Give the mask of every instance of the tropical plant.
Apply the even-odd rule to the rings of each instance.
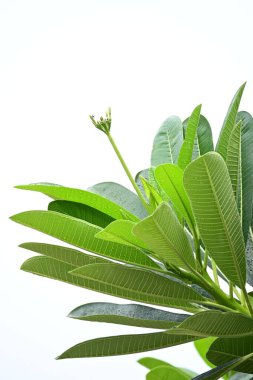
[[[194,379],[240,378],[244,375],[235,372],[253,374],[253,295],[246,287],[246,283],[253,285],[253,237],[252,232],[253,178],[253,118],[249,113],[238,111],[245,84],[237,91],[230,105],[215,150],[213,144],[211,128],[208,121],[201,113],[201,104],[195,108],[189,118],[182,123],[178,117],[172,116],[165,120],[155,137],[151,157],[151,167],[140,172],[134,180],[111,135],[111,111],[98,120],[91,116],[92,124],[107,136],[137,194],[116,183],[100,183],[86,190],[82,190],[46,183],[16,186],[20,189],[40,192],[52,198],[47,211],[26,211],[10,217],[13,221],[42,232],[78,248],[31,242],[21,244],[21,247],[39,254],[24,262],[21,269],[28,272],[121,298],[139,302],[132,304],[94,303],[82,305],[70,312],[69,317],[82,320],[113,323],[154,329],[159,331],[148,333],[98,338],[80,343],[62,353],[57,359],[120,355],[141,352],[179,345],[191,341],[197,341],[202,356],[215,367]],[[151,369],[146,379],[188,379],[195,375],[164,362],[145,358],[141,363]],[[178,309],[182,312],[171,312],[171,308]],[[163,309],[149,306],[154,305]]]

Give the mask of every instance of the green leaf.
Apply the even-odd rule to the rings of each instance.
[[[170,336],[160,332],[161,333],[140,334],[130,335],[114,336],[95,339],[80,343],[72,347],[59,356],[57,359],[76,358],[93,357],[110,356],[130,354],[164,348],[186,343],[193,340],[193,337]]]
[[[116,243],[104,241],[100,239],[96,239],[94,235],[103,230],[99,227],[91,224],[85,221],[74,218],[70,216],[50,211],[28,211],[13,216],[11,219],[16,222],[35,229],[73,245],[86,250],[112,259],[152,269],[161,268],[156,264],[143,252],[136,248]]]
[[[194,345],[199,354],[203,360],[209,367],[213,368],[214,366],[212,363],[207,360],[206,355],[209,349],[211,344],[213,343],[216,338],[210,337],[202,339],[201,339],[194,342]]]
[[[197,133],[197,129],[199,124],[201,108],[201,105],[198,105],[193,111],[189,119],[185,138],[179,154],[178,161],[178,165],[183,171],[186,167],[191,161],[193,153],[194,145],[195,138]]]
[[[241,167],[241,131],[242,123],[238,122],[234,127],[231,133],[228,144],[227,148],[227,152],[226,161],[227,166],[231,181],[234,195],[237,202],[238,207],[238,211],[241,212],[241,202],[240,198],[241,194],[241,174],[242,176]]]
[[[50,202],[48,206],[48,210],[57,212],[72,216],[78,219],[84,220],[92,224],[105,228],[109,224],[115,219],[106,214],[89,206],[74,202],[58,200],[56,201]]]
[[[183,129],[181,120],[176,116],[172,116],[166,119],[158,131],[156,135],[153,143],[153,147],[151,157],[151,166],[157,166],[164,163],[176,163],[177,161],[180,149],[183,142]]]
[[[150,357],[145,357],[138,360],[138,363],[149,369],[152,369],[160,366],[164,366],[166,365],[170,367],[172,367],[172,365],[164,361],[160,360],[156,358]]]
[[[197,130],[197,135],[195,136],[193,152],[191,159],[193,160],[202,155],[210,151],[213,151],[214,149],[212,135],[212,131],[209,123],[207,119],[202,115],[200,115],[199,124]],[[183,123],[184,133],[185,136],[186,132],[188,126],[189,118],[187,118]]]
[[[78,267],[94,263],[107,263],[108,261],[99,257],[89,255],[83,252],[66,247],[61,246],[42,243],[29,242],[27,243],[22,243],[19,247],[50,257],[55,259],[64,263],[72,264],[73,266]]]
[[[139,247],[143,249],[147,249],[148,248],[146,244],[140,239],[137,238],[132,232],[132,230],[136,223],[133,222],[128,220],[116,220],[110,224],[104,229],[96,234],[95,237],[98,238],[105,240],[114,242],[131,246],[135,246]]]
[[[141,176],[140,178],[142,182],[143,188],[145,192],[146,198],[148,199],[151,212],[153,212],[160,203],[162,203],[163,200],[161,196],[154,186],[152,186],[145,178]]]
[[[191,308],[191,303],[195,303],[203,301],[203,297],[190,288],[183,284],[158,274],[122,265],[112,263],[110,264],[96,264],[77,268],[70,273],[79,276],[87,280],[91,280],[97,284],[96,286],[102,291],[104,286],[109,287],[112,295],[145,303],[154,304],[161,306],[165,306],[181,308]]]
[[[170,264],[187,269],[190,267],[195,267],[195,263],[193,253],[188,239],[184,231],[175,214],[167,203],[162,203],[153,214],[136,224],[132,232],[147,245],[151,251],[153,251],[158,258],[165,261]]]
[[[253,195],[252,189],[253,187],[253,164],[252,166],[253,158],[253,117],[248,113],[244,111],[238,113],[237,120],[242,120],[242,125],[241,132],[242,130],[241,143],[241,171],[242,175],[241,184],[241,203],[242,224],[243,228],[244,240],[246,242],[248,237],[249,229],[252,217]]]
[[[135,304],[119,304],[99,302],[100,303],[91,303],[80,306],[73,310],[68,316],[75,319],[103,322],[111,323],[134,326],[157,329],[164,329],[169,328],[178,324],[190,315],[178,314],[152,308],[147,306]]]
[[[222,378],[223,376],[224,375],[238,366],[238,364],[242,363],[245,359],[234,359],[232,360],[204,373],[193,378],[195,379],[192,380],[217,380]]]
[[[224,312],[213,310],[208,311],[204,311],[191,316],[181,323],[179,326],[167,331],[168,334],[176,334],[174,333],[198,336],[203,337],[210,337],[208,336],[216,337],[233,338],[239,336],[251,336],[253,340],[253,319],[245,315],[241,314],[237,312]],[[106,264],[93,264],[96,265],[108,265]]]
[[[141,219],[148,215],[139,197],[134,193],[127,188],[117,183],[111,182],[103,182],[90,187],[88,190],[105,198],[115,203],[132,214],[136,216]]]
[[[211,346],[207,354],[207,358],[216,365],[222,365],[228,361],[238,359],[243,359],[243,363],[235,367],[236,370],[247,373],[253,373],[253,342],[252,335],[248,337],[243,337],[239,338],[227,339],[221,338],[216,340]],[[245,359],[248,355],[252,356],[249,358]]]
[[[244,83],[238,90],[235,95],[230,105],[226,116],[221,130],[216,148],[216,150],[226,161],[227,154],[227,150],[229,139],[235,124],[238,111],[241,99],[246,83]]]
[[[191,229],[193,229],[195,223],[191,205],[183,184],[183,171],[178,166],[171,164],[164,164],[159,166],[155,170],[155,177],[159,184],[165,192],[175,208],[184,218]]]
[[[252,227],[250,227],[249,235],[248,238],[246,246],[246,265],[247,263],[246,269],[246,273],[247,283],[252,286],[253,286],[253,234]]]
[[[164,366],[160,366],[153,369],[147,374],[146,379],[149,380],[190,380],[191,376],[185,373],[181,370],[179,368],[173,367]]]
[[[135,221],[139,220],[139,218],[123,208],[123,207],[108,199],[92,192],[88,191],[71,188],[53,184],[41,183],[34,184],[17,186],[15,187],[19,189],[35,191],[40,192],[56,200],[63,200],[75,202],[87,205],[96,209],[110,216],[114,219],[122,219],[122,209],[126,215],[128,215],[129,219]]]
[[[245,248],[238,210],[234,197],[231,183],[227,168],[225,163],[220,155],[214,152],[210,152],[193,161],[186,169],[184,176],[184,185],[191,201],[193,210],[200,234],[204,244],[209,253],[221,270],[230,281],[242,288],[244,287],[246,275]]]

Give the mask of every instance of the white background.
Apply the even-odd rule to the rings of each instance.
[[[92,113],[99,116],[110,104],[113,114],[112,132],[132,172],[148,167],[153,136],[163,120],[173,113],[185,119],[197,104],[203,103],[203,113],[210,120],[216,139],[232,95],[244,81],[248,81],[241,107],[253,112],[252,1],[154,0],[103,1],[25,0],[0,0],[0,58],[1,186],[1,309],[0,316],[1,342],[0,346],[1,378],[7,380],[102,379],[144,379],[146,371],[135,362],[146,354],[110,358],[55,361],[54,357],[76,343],[95,337],[147,331],[138,328],[69,320],[66,316],[70,310],[83,303],[95,301],[118,301],[114,298],[20,272],[19,267],[29,254],[16,247],[19,243],[27,241],[51,241],[47,237],[9,221],[8,216],[21,211],[46,208],[47,200],[43,195],[13,189],[13,185],[44,181],[84,188],[101,181],[111,180],[130,186],[104,135],[92,127],[87,115]],[[201,371],[206,368],[190,344],[183,346],[147,353],[178,365]]]

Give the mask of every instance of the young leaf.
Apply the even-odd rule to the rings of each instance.
[[[252,336],[248,336],[250,337],[245,337],[229,339],[220,338],[216,340],[211,346],[207,354],[207,358],[215,365],[222,365],[227,362],[231,360],[237,359],[241,359],[244,361],[241,363],[239,362],[235,369],[242,372],[249,373],[253,373],[253,341]]]
[[[211,336],[216,337],[233,338],[239,336],[251,336],[253,340],[253,319],[245,315],[241,314],[237,312],[223,312],[215,310],[209,310],[211,311],[206,311],[195,314],[183,321],[179,326],[167,331],[167,333],[176,334],[174,333],[182,334],[198,336],[203,337],[207,337]]]
[[[209,337],[208,338],[200,339],[194,342],[194,345],[199,354],[203,360],[209,367],[213,368],[214,366],[212,363],[207,360],[206,355],[211,345],[214,341],[217,338]]]
[[[92,186],[88,188],[88,191],[99,195],[119,205],[124,209],[128,210],[132,214],[136,216],[141,219],[148,215],[139,197],[134,193],[127,188],[117,183],[111,182],[103,182]]]
[[[147,374],[146,379],[149,380],[169,380],[167,379],[174,380],[190,380],[192,377],[178,368],[172,366],[170,367],[166,365],[162,366],[161,366],[154,368]]]
[[[165,329],[177,325],[190,315],[178,314],[152,308],[147,306],[135,304],[117,304],[111,303],[99,302],[97,303],[91,303],[80,306],[73,310],[68,316],[75,319],[111,323],[157,329]]]
[[[138,360],[138,363],[142,365],[148,369],[152,369],[157,367],[166,365],[170,367],[172,367],[172,365],[164,361],[160,360],[156,358],[150,357],[145,357]]]
[[[57,359],[76,358],[93,357],[110,356],[130,354],[164,348],[186,343],[195,339],[192,337],[170,336],[160,332],[161,333],[140,334],[130,335],[114,336],[95,339],[80,343],[72,347],[59,356]]]
[[[109,224],[115,220],[115,219],[104,213],[89,206],[74,202],[58,200],[57,201],[53,201],[49,203],[48,208],[49,211],[53,211],[65,214],[83,220],[87,221],[87,222],[98,226],[104,228]]]
[[[155,170],[155,177],[157,181],[173,204],[177,212],[181,214],[186,221],[189,227],[193,229],[195,223],[191,205],[183,184],[183,171],[178,166],[171,164],[165,164],[158,166]]]
[[[214,152],[210,152],[193,161],[186,169],[184,176],[184,185],[191,201],[194,214],[204,244],[209,253],[221,270],[229,280],[240,287],[244,287],[246,276],[245,248],[238,210],[234,197],[231,183],[226,165],[221,156]]]
[[[65,242],[86,250],[112,259],[153,269],[160,268],[157,264],[152,261],[146,254],[137,248],[123,245],[117,243],[104,241],[100,239],[96,239],[95,235],[103,229],[99,227],[91,224],[85,221],[74,218],[70,216],[50,211],[28,211],[13,216],[11,219],[16,222],[35,229]]]
[[[147,245],[151,251],[153,251],[158,258],[165,261],[170,264],[187,269],[190,267],[195,267],[195,262],[192,250],[188,239],[184,231],[175,214],[167,203],[162,203],[153,214],[135,225],[132,232]]]
[[[153,147],[151,157],[151,166],[157,166],[164,163],[176,163],[177,161],[180,149],[183,142],[183,128],[181,120],[176,116],[172,116],[166,119],[158,131],[156,135],[153,143]]]
[[[186,131],[186,135],[179,154],[178,161],[178,165],[183,171],[186,167],[191,161],[194,147],[194,143],[200,118],[201,106],[202,105],[198,105],[193,111],[190,117],[188,122],[188,126]]]
[[[214,149],[212,135],[212,131],[209,123],[207,119],[202,115],[200,115],[199,124],[197,129],[197,133],[195,137],[192,157],[191,159],[193,160],[202,155],[210,151],[213,151]],[[186,135],[186,131],[188,126],[189,118],[188,118],[183,122],[184,134],[185,135]]]
[[[41,183],[25,185],[16,186],[16,188],[27,190],[40,192],[56,200],[63,200],[75,202],[87,205],[96,209],[110,216],[115,219],[122,219],[122,209],[129,218],[129,219],[135,221],[139,220],[139,218],[121,206],[110,200],[106,198],[92,192],[88,191],[71,188],[53,184]]]
[[[56,245],[41,243],[29,242],[27,243],[22,243],[19,247],[50,257],[62,262],[70,264],[76,267],[78,267],[94,263],[106,263],[109,261],[98,257],[90,255],[83,252],[66,247]]]
[[[132,232],[132,230],[136,223],[132,222],[128,220],[116,220],[110,224],[104,229],[96,234],[95,237],[98,238],[105,240],[114,242],[131,246],[139,247],[145,250],[148,249],[147,245],[140,239],[137,238]]]
[[[236,122],[236,118],[240,103],[241,99],[246,83],[244,83],[238,90],[235,95],[230,105],[226,116],[221,130],[216,148],[216,150],[226,161],[228,143],[233,129]]]

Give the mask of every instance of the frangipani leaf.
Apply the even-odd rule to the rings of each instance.
[[[167,263],[187,269],[195,266],[194,256],[188,239],[175,214],[167,203],[162,203],[153,214],[136,224],[133,229],[133,233],[146,244],[149,248],[158,258],[167,262]]]
[[[183,171],[186,167],[191,161],[193,153],[194,145],[195,138],[197,133],[197,129],[199,124],[201,108],[201,105],[198,105],[193,111],[189,119],[187,128],[185,138],[180,151],[178,159],[178,165]]]
[[[238,371],[248,373],[253,373],[253,340],[251,335],[247,337],[236,338],[230,339],[220,338],[214,341],[209,350],[207,354],[207,359],[216,365],[222,365],[227,362],[231,360],[242,359],[242,363],[238,362],[238,364],[235,369]]]
[[[178,166],[171,164],[164,164],[159,166],[155,170],[155,176],[157,181],[162,188],[165,192],[175,208],[183,217],[186,221],[190,228],[193,229],[195,223],[191,205],[183,184],[183,171]]]
[[[195,160],[186,168],[184,176],[184,185],[191,201],[193,210],[200,234],[206,249],[224,274],[232,282],[240,287],[244,287],[246,276],[245,248],[238,210],[234,197],[231,183],[226,165],[224,161],[220,155],[214,152],[210,152]]]
[[[241,314],[237,312],[223,312],[215,310],[212,310],[201,312],[191,316],[181,323],[179,326],[167,331],[167,333],[192,335],[202,337],[210,337],[208,336],[230,338],[245,336],[251,336],[253,341],[253,319],[245,315]]]
[[[161,366],[154,368],[147,374],[146,379],[149,380],[190,380],[192,377],[188,374],[184,372],[180,369],[172,366],[170,367],[166,365],[162,366]]]
[[[70,248],[56,245],[41,243],[29,242],[27,243],[22,243],[19,247],[50,257],[62,262],[70,264],[76,267],[78,267],[94,263],[106,263],[109,261],[99,257],[90,255],[80,251]]]
[[[125,210],[136,216],[141,219],[148,215],[139,197],[134,193],[127,188],[117,183],[113,182],[103,182],[92,186],[88,188],[88,191],[99,195],[115,203]]]
[[[110,264],[96,264],[77,268],[70,273],[79,276],[84,279],[96,282],[98,287],[102,290],[105,285],[110,288],[113,295],[145,303],[154,304],[161,306],[165,306],[181,308],[186,310],[191,308],[191,304],[203,301],[203,297],[190,288],[183,284],[168,278],[160,274],[142,270],[127,266],[112,263]]]
[[[136,221],[140,219],[121,206],[112,201],[93,192],[72,188],[62,186],[53,184],[41,183],[36,184],[24,185],[16,186],[16,188],[25,190],[29,190],[33,191],[40,192],[56,200],[63,200],[75,202],[87,205],[96,209],[110,216],[115,219],[122,219],[122,214],[121,210],[123,210],[125,214],[129,216],[129,219]]]
[[[213,368],[214,366],[212,363],[207,360],[206,355],[211,345],[214,341],[217,338],[209,337],[208,338],[200,339],[195,341],[194,344],[195,347],[199,354],[203,360],[209,367]]]
[[[110,356],[131,354],[139,352],[154,350],[186,343],[195,339],[192,337],[170,336],[161,332],[160,333],[140,334],[130,335],[114,336],[95,339],[80,343],[72,347],[59,356],[57,359],[76,358],[93,357]]]
[[[146,254],[137,248],[123,245],[117,243],[104,241],[100,239],[95,238],[95,235],[103,229],[99,227],[91,224],[85,221],[66,215],[51,211],[28,211],[12,216],[11,219],[16,222],[35,229],[56,238],[85,250],[104,256],[108,258],[132,264],[143,266],[152,269],[161,268],[156,264]]]
[[[207,119],[202,115],[200,115],[199,124],[198,123],[197,133],[195,137],[192,157],[191,159],[193,160],[202,155],[210,151],[213,151],[214,149],[212,135],[212,131],[209,123]],[[188,126],[189,118],[188,118],[183,122],[184,134],[185,135],[186,135],[186,131]]]
[[[178,314],[165,311],[138,304],[119,304],[100,302],[95,303],[91,303],[80,306],[70,312],[69,317],[76,319],[92,321],[112,323],[156,329],[164,329],[169,328],[178,324],[190,315],[182,314]]]
[[[221,130],[216,148],[216,150],[226,161],[227,153],[227,149],[230,137],[235,124],[238,111],[241,99],[246,83],[244,83],[238,90],[235,95],[230,105],[226,116]]]
[[[241,177],[242,173],[241,168],[241,130],[242,124],[240,120],[234,127],[231,133],[227,148],[226,164],[227,166],[231,181],[234,195],[238,206],[239,213],[241,213],[241,203],[242,203],[240,198],[242,194],[241,189]]]
[[[98,226],[104,228],[109,224],[115,220],[115,219],[104,213],[89,206],[79,203],[67,201],[57,200],[58,201],[53,201],[49,203],[48,208],[49,211],[53,211],[65,214],[74,217],[78,219],[84,220],[87,222]]]
[[[178,372],[176,373],[178,374],[187,375],[189,379],[196,375],[195,373],[187,369],[181,368],[177,368],[169,363],[166,362],[152,357],[146,357],[138,360],[138,363],[151,370],[155,368],[163,366],[167,366],[167,368],[172,369],[176,368]]]
[[[156,135],[153,143],[153,147],[151,157],[151,166],[157,166],[164,163],[176,163],[177,161],[181,146],[183,142],[183,128],[181,120],[176,116],[172,116],[166,119],[158,131]]]
[[[253,197],[253,164],[252,166],[253,158],[253,117],[247,112],[243,111],[238,113],[237,120],[241,120],[242,124],[241,131],[241,192],[241,205],[242,225],[245,244],[247,241],[249,231],[249,227],[251,222],[252,217]]]
[[[193,380],[216,380],[220,379],[227,373],[231,371],[235,368],[246,359],[237,358],[216,367],[210,370],[195,377],[194,378]]]
[[[148,248],[146,244],[140,239],[137,238],[132,232],[132,230],[136,223],[133,222],[128,220],[116,220],[110,224],[104,229],[96,234],[95,237],[98,238],[105,240],[114,242],[131,246],[135,246],[139,247],[143,249],[147,249]]]

